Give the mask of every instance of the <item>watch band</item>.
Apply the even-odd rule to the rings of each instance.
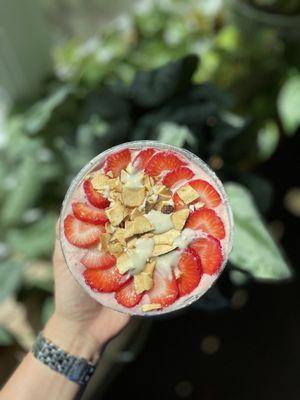
[[[40,332],[32,348],[33,356],[53,370],[63,375],[70,380],[80,385],[86,385],[89,380],[96,369],[96,365],[83,358],[77,357],[68,353],[54,344],[43,336],[42,332]]]

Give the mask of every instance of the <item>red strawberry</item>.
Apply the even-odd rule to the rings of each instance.
[[[201,261],[196,252],[192,249],[185,249],[181,255],[178,264],[178,268],[180,272],[180,275],[177,281],[178,288],[180,296],[186,295],[192,292],[198,285],[201,279],[203,273],[202,272]]]
[[[75,217],[81,221],[96,225],[104,225],[108,220],[108,219],[104,211],[104,210],[97,209],[93,208],[88,205],[84,203],[78,202],[72,203],[72,207]]]
[[[104,270],[99,268],[91,269],[86,269],[83,273],[84,279],[88,286],[93,290],[97,292],[111,292],[116,291],[125,284],[128,279],[129,279],[129,275],[121,275],[118,270],[116,266]]]
[[[185,228],[190,228],[196,230],[201,230],[214,237],[218,239],[223,239],[225,236],[225,230],[224,225],[220,217],[216,214],[214,210],[203,207],[195,211],[189,215]]]
[[[145,172],[149,175],[154,176],[152,177],[158,176],[164,172],[174,169],[178,167],[187,164],[179,158],[174,152],[170,151],[160,151],[153,155],[147,163],[145,168]]]
[[[92,268],[107,269],[113,267],[116,263],[116,258],[112,255],[107,252],[102,252],[95,248],[96,249],[91,249],[82,257],[81,262],[86,268]]]
[[[200,201],[204,203],[206,207],[211,208],[217,207],[221,202],[221,198],[217,191],[207,181],[198,179],[186,183],[199,193],[199,198],[193,201],[191,204],[195,204]],[[176,192],[173,196],[173,200],[177,209],[183,208],[184,204]]]
[[[175,302],[178,296],[178,290],[175,278],[171,271],[171,275],[167,272],[160,270],[156,269],[154,273],[154,283],[152,288],[148,293],[151,303],[159,303],[162,307],[167,306]]]
[[[143,150],[138,153],[133,162],[133,167],[137,169],[144,169],[146,164],[155,152],[156,151],[152,148],[148,148],[148,149]]]
[[[219,240],[211,236],[207,236],[206,238],[201,238],[197,239],[191,243],[189,247],[195,250],[200,258],[204,274],[205,273],[211,275],[218,271],[222,263],[223,258],[222,253],[222,249]]]
[[[92,184],[90,180],[85,180],[83,184],[83,187],[86,195],[90,203],[94,206],[98,208],[103,209],[109,206],[110,203],[109,200],[104,197],[98,192],[94,189]]]
[[[168,173],[163,179],[162,183],[166,186],[170,188],[171,188],[176,184],[181,181],[190,179],[194,176],[194,172],[193,172],[188,168],[184,166],[181,166]]]
[[[120,176],[119,175],[122,169],[126,169],[127,165],[130,163],[131,159],[131,154],[129,149],[123,149],[108,156],[106,160],[104,168],[104,172],[107,173],[111,171],[114,177]]]
[[[97,226],[84,222],[78,220],[72,215],[68,215],[64,221],[64,232],[66,237],[69,242],[77,247],[83,248],[87,248],[100,242],[100,234],[105,230],[102,226]]]
[[[133,279],[132,279],[122,287],[115,293],[115,297],[118,303],[124,306],[129,308],[133,307],[138,304],[141,300],[143,296],[143,294],[137,294],[135,290],[134,283]]]
[[[196,180],[190,181],[189,184],[191,186],[198,192],[200,196],[200,200],[204,203],[206,207],[211,208],[217,207],[221,202],[221,198],[219,194],[214,188],[214,187],[205,180],[197,179]],[[195,202],[199,201],[198,198]]]

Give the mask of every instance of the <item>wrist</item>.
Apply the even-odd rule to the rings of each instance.
[[[86,331],[82,326],[78,324],[61,317],[56,313],[54,313],[47,323],[44,329],[44,336],[49,340],[70,354],[78,357],[82,357],[92,362],[96,362],[101,352],[102,345],[95,341]]]

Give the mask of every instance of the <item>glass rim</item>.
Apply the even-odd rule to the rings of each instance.
[[[228,200],[228,196],[221,181],[212,169],[200,158],[187,149],[180,148],[173,145],[167,144],[152,140],[140,140],[136,141],[126,142],[112,147],[100,153],[83,166],[78,173],[73,179],[66,193],[61,207],[59,229],[59,238],[62,251],[65,262],[73,277],[88,295],[92,297],[81,282],[75,276],[68,262],[64,248],[64,221],[67,209],[74,193],[83,178],[96,166],[108,156],[113,153],[124,148],[141,149],[144,147],[153,147],[159,150],[172,150],[184,156],[190,161],[200,167],[214,182],[218,190],[222,197],[222,201],[225,207],[228,219],[229,228],[228,236],[227,253],[222,262],[218,275],[209,288],[202,294],[192,296],[190,300],[181,304],[178,308],[170,311],[168,306],[166,309],[152,311],[143,313],[131,312],[130,309],[126,312],[116,307],[103,305],[116,311],[135,316],[146,317],[151,317],[163,315],[176,312],[192,304],[204,295],[215,283],[219,278],[224,269],[229,257],[233,244],[233,232],[234,224],[232,211]],[[101,301],[97,301],[101,304]]]

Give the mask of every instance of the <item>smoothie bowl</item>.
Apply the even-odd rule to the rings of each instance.
[[[60,220],[60,239],[65,260],[74,277],[89,295],[102,304],[115,310],[135,315],[147,316],[158,315],[178,310],[189,305],[200,298],[211,286],[223,270],[232,246],[232,234],[233,226],[231,210],[221,182],[205,163],[189,151],[152,141],[136,141],[122,144],[101,153],[82,169],[72,183],[63,202]]]

